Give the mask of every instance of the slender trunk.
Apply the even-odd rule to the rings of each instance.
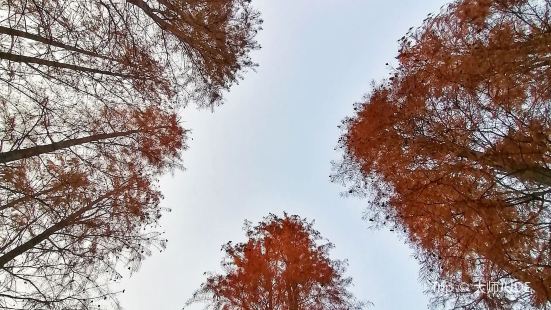
[[[117,61],[113,58],[109,57],[93,52],[84,49],[69,45],[56,41],[50,38],[43,37],[35,34],[2,26],[0,26],[0,34],[6,34],[11,36],[15,36],[39,42],[49,45],[62,48],[66,50],[75,52],[93,57],[99,58],[111,61]]]
[[[523,181],[537,183],[551,188],[551,169],[541,166],[515,162],[516,161],[510,159],[496,158],[496,156],[488,156],[481,152],[470,150],[466,151],[462,151],[457,155],[492,167],[506,174],[517,178]]]
[[[0,256],[0,268],[2,268],[8,263],[20,255],[30,250],[34,247],[54,234],[64,228],[69,226],[73,223],[82,215],[87,211],[92,209],[99,202],[112,194],[111,192],[104,195],[93,201],[84,207],[72,213],[68,216],[47,229],[41,233],[28,240],[22,244],[14,248],[8,252]]]
[[[142,0],[127,0],[127,2],[139,8],[157,24],[162,30],[171,32],[175,35],[180,39],[182,39],[179,32],[174,32],[172,25],[155,14],[151,7],[145,2]]]
[[[273,287],[271,279],[269,279],[268,296],[268,310],[273,310],[274,306],[272,305],[274,304],[273,299]]]
[[[139,77],[121,73],[103,70],[86,67],[75,65],[54,61],[47,60],[39,58],[8,53],[4,52],[0,52],[0,59],[3,59],[15,62],[24,63],[31,63],[53,67],[60,68],[68,69],[76,71],[93,73],[98,74],[113,76],[131,79],[138,78]]]
[[[130,130],[128,131],[93,135],[85,137],[56,142],[46,145],[42,145],[28,148],[0,153],[0,163],[5,163],[43,154],[54,152],[61,149],[65,149],[73,146],[113,138],[126,136],[140,132],[139,130]]]
[[[197,45],[201,43],[191,38],[189,34],[179,29],[172,24],[168,22],[164,19],[155,14],[154,10],[143,0],[127,0],[127,2],[139,8],[148,16],[164,31],[170,32],[170,33],[178,38],[178,40],[184,43],[188,46],[192,47],[195,52],[199,53],[203,59],[207,58],[205,55],[203,50],[208,50],[209,54],[216,55],[217,51],[211,47],[205,44],[201,44],[202,49],[200,48],[193,48],[198,46]],[[192,21],[184,15],[180,15],[179,18],[192,27],[202,27]],[[210,30],[204,26],[205,32]],[[168,6],[170,4],[166,3],[164,4]]]
[[[289,304],[288,303],[289,310],[299,310],[298,303],[298,296],[297,285],[294,283],[290,284],[288,284],[287,291],[288,296],[288,300]]]

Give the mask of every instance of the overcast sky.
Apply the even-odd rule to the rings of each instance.
[[[445,1],[440,0],[316,0],[253,0],[253,4],[263,13],[264,25],[258,39],[263,48],[254,54],[254,58],[260,65],[256,72],[247,73],[244,81],[232,89],[224,105],[214,111],[186,109],[183,116],[184,126],[192,130],[189,148],[183,155],[186,170],[162,178],[161,189],[166,196],[161,206],[173,209],[161,220],[169,240],[167,250],[148,258],[137,273],[123,283],[127,291],[120,296],[123,307],[129,310],[180,309],[205,278],[203,272],[220,270],[221,247],[226,241],[244,241],[243,223],[245,219],[256,222],[271,212],[281,215],[283,211],[315,220],[314,228],[337,246],[331,253],[332,258],[349,259],[348,275],[354,279],[353,291],[359,299],[373,301],[375,310],[425,309],[428,300],[418,279],[418,265],[412,257],[412,252],[399,237],[388,231],[372,231],[361,218],[367,202],[356,199],[340,197],[342,186],[330,183],[331,161],[340,158],[335,148],[340,132],[337,126],[344,117],[352,114],[352,105],[368,91],[372,80],[382,80],[388,73],[387,62],[392,63],[397,52],[397,41],[412,26],[419,26],[428,13],[437,12]],[[201,309],[199,305],[189,309]]]

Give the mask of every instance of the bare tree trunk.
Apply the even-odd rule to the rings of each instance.
[[[89,51],[73,46],[62,43],[54,40],[50,38],[43,37],[38,35],[27,32],[6,27],[0,25],[0,33],[23,38],[43,43],[49,45],[62,48],[66,50],[75,52],[93,57],[100,58],[112,61],[116,61],[115,59],[93,52]]]
[[[43,145],[17,150],[0,153],[0,163],[5,163],[43,154],[54,152],[58,150],[68,148],[77,145],[113,138],[126,136],[140,132],[138,130],[132,130],[128,131],[103,134],[98,134],[85,137],[67,140],[59,142],[55,142],[47,145]]]
[[[75,65],[54,61],[47,60],[39,58],[26,56],[3,52],[0,52],[0,59],[3,59],[15,62],[24,63],[30,63],[48,66],[52,67],[68,69],[76,71],[86,72],[99,74],[119,77],[132,79],[141,77],[120,73],[97,69],[81,66]]]
[[[14,248],[8,252],[0,256],[0,268],[2,268],[8,263],[20,255],[30,250],[40,243],[48,238],[55,233],[69,226],[83,214],[87,211],[92,209],[95,205],[111,195],[112,195],[112,192],[104,195],[91,202],[85,206],[79,209],[47,229],[41,233],[28,240],[22,244]]]

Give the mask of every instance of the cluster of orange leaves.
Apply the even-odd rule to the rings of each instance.
[[[398,66],[384,83],[374,86],[366,101],[356,106],[357,115],[345,121],[348,129],[341,141],[346,153],[344,163],[358,167],[362,178],[373,185],[372,220],[391,223],[403,231],[418,250],[427,270],[434,271],[435,277],[455,282],[495,279],[507,279],[529,283],[530,294],[520,299],[527,304],[540,306],[551,301],[550,192],[551,184],[551,116],[549,103],[551,99],[551,66],[549,61],[550,27],[548,16],[549,3],[524,0],[456,1],[436,16],[427,18],[423,26],[402,37]],[[508,296],[474,295],[468,304],[498,308],[521,302]],[[341,169],[342,174],[359,172]]]

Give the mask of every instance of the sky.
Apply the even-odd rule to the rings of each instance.
[[[353,103],[359,101],[369,89],[372,81],[380,81],[388,75],[389,69],[384,63],[394,63],[398,48],[398,40],[413,26],[419,26],[428,13],[437,12],[446,1],[430,0],[309,0],[253,0],[253,4],[262,14],[265,23],[258,39],[263,48],[252,55],[259,66],[255,72],[247,72],[243,80],[226,96],[226,103],[213,111],[196,109],[192,105],[183,111],[183,127],[191,130],[188,150],[183,153],[185,169],[163,177],[160,186],[165,198],[161,206],[170,209],[161,222],[169,242],[166,250],[145,260],[140,270],[122,283],[125,293],[120,296],[121,305],[127,310],[180,310],[205,279],[204,271],[220,271],[221,246],[229,241],[244,241],[243,223],[246,219],[256,223],[270,213],[282,215],[283,211],[315,221],[314,228],[335,245],[330,258],[348,260],[347,275],[353,277],[354,285],[351,289],[357,298],[373,302],[373,310],[427,309],[428,297],[423,294],[424,287],[418,280],[419,267],[411,250],[400,237],[387,230],[371,230],[361,216],[368,202],[355,198],[344,198],[339,194],[346,189],[329,181],[332,160],[339,160],[340,152],[334,150],[341,132],[337,127],[344,117],[352,115]],[[188,309],[202,309],[201,304]]]

